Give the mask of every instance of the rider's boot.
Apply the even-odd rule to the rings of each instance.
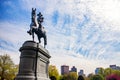
[[[31,30],[27,31],[27,32],[30,36],[32,34],[31,31]]]

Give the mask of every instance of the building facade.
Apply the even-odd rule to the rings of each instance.
[[[112,65],[110,65],[110,68],[114,70],[120,70],[120,66]]]
[[[68,74],[69,72],[69,66],[65,65],[62,65],[61,68],[61,75]]]
[[[74,66],[72,67],[70,72],[77,72],[77,68]]]
[[[82,69],[78,72],[78,76],[83,75],[84,75],[84,70]]]

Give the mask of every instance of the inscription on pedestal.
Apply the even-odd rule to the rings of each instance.
[[[46,63],[39,59],[38,60],[37,71],[38,73],[36,74],[40,77],[47,77],[46,73],[47,75],[46,71],[47,73],[46,69],[47,65],[46,67]]]

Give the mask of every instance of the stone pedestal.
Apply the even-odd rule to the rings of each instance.
[[[16,80],[51,80],[49,79],[48,70],[49,60],[50,56],[48,51],[39,44],[33,41],[26,41],[20,49],[21,54],[20,59],[19,70],[18,74],[15,79]]]

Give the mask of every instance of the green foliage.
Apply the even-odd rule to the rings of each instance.
[[[76,72],[71,72],[68,74],[63,75],[63,79],[61,80],[77,80],[78,77]]]
[[[112,69],[110,68],[106,68],[104,71],[104,77],[105,77],[111,74],[112,73]]]
[[[120,70],[114,70],[110,68],[105,68],[107,69],[101,69],[99,72],[99,74],[103,76],[105,79],[108,75],[115,74],[119,76],[120,76]]]
[[[79,75],[78,80],[86,80],[84,79],[86,78],[81,75]]]
[[[0,72],[1,80],[5,80],[3,79],[9,80],[13,80],[18,70],[18,67],[15,66],[9,55],[5,54],[6,55],[0,55]]]
[[[112,74],[116,74],[116,75],[120,76],[120,70],[112,70]]]
[[[102,68],[101,67],[98,73],[98,74],[102,74],[100,75],[104,74],[104,69]]]
[[[101,68],[98,73],[98,75],[95,75],[91,73],[92,74],[89,74],[87,78],[84,79],[87,80],[106,80],[106,76],[107,77],[111,75],[115,75],[120,76],[120,70],[114,70],[110,68],[106,68],[106,69]]]
[[[102,75],[98,74],[99,75],[94,75],[89,79],[92,80],[104,80],[104,77]]]
[[[61,74],[59,77],[59,80],[63,80],[63,76]]]
[[[88,76],[88,78],[90,78],[95,74],[92,73],[91,72]]]
[[[57,79],[55,80],[59,80],[59,74],[57,69],[56,66],[50,65],[48,71],[49,69],[49,77],[53,77],[53,76]]]
[[[84,77],[85,80],[91,80],[87,77]]]

